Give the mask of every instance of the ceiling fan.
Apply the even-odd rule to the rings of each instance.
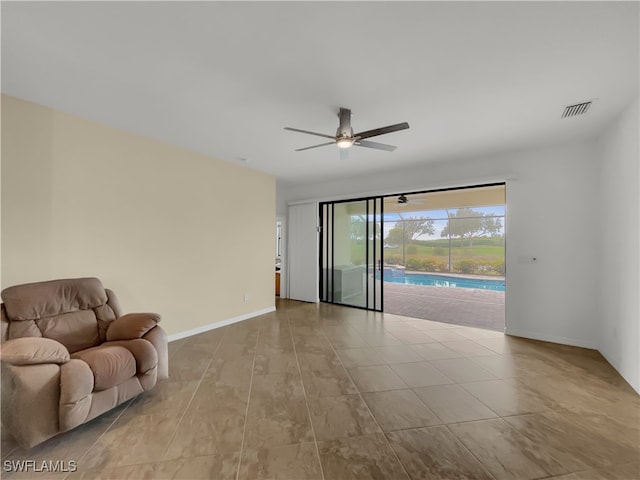
[[[406,194],[401,194],[397,199],[397,204],[400,206],[404,206],[408,204],[423,204],[425,200],[421,199],[409,199],[404,195]]]
[[[340,108],[338,113],[339,121],[339,126],[335,136],[310,131],[289,127],[283,128],[286,130],[324,137],[332,141],[298,149],[294,151],[302,151],[334,144],[342,151],[349,148],[354,145],[356,146],[388,151],[396,150],[396,146],[389,145],[370,141],[365,139],[373,137],[395,132],[409,128],[409,124],[405,122],[375,129],[369,130],[354,134],[351,124],[351,109]]]

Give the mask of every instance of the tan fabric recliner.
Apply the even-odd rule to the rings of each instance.
[[[97,277],[49,281],[13,286],[2,291],[1,406],[2,423],[23,448],[30,448],[57,434],[75,428],[139,394],[154,387],[158,379],[168,378],[167,334],[156,324],[160,319],[159,314],[139,313],[123,315],[113,292],[105,288]]]

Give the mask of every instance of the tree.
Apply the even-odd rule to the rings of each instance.
[[[388,233],[386,239],[385,237],[385,242],[389,244],[398,245],[403,245],[403,230],[402,226],[399,221]]]
[[[351,227],[350,238],[353,240],[360,240],[365,238],[366,225],[365,221],[362,217],[358,216],[356,217],[351,217]]]
[[[449,214],[449,219],[441,233],[441,237],[445,238],[452,237],[459,237],[461,240],[461,246],[464,246],[464,240],[468,238],[469,246],[473,246],[473,238],[477,236],[494,236],[498,235],[502,227],[501,220],[490,215],[486,215],[468,208],[459,208],[453,213]]]
[[[405,221],[405,232],[407,240],[411,241],[422,235],[432,235],[435,233],[434,222],[431,218],[419,217],[408,217]]]
[[[488,216],[484,216],[482,220],[482,230],[479,236],[486,236],[495,237],[500,236],[500,232],[502,228],[502,223],[500,218]]]
[[[460,208],[455,212],[449,214],[449,219],[441,233],[441,237],[448,238],[449,236],[454,237],[459,237],[461,240],[461,246],[464,246],[464,239],[468,237],[470,247],[472,244],[472,238],[474,233],[481,230],[482,222],[482,214],[471,209],[467,208]]]
[[[360,241],[365,239],[367,234],[367,222],[365,218],[361,216],[352,216],[350,226],[350,240]],[[375,228],[375,239],[381,238],[381,227],[373,222],[370,222],[368,231],[369,239],[373,238],[374,232]]]
[[[409,217],[401,221],[396,222],[394,226],[389,232],[385,240],[387,243],[398,244],[408,243],[422,235],[432,235],[435,233],[434,222],[432,219],[423,217]]]

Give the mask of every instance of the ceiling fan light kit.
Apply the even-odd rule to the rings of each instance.
[[[341,138],[336,141],[336,143],[337,147],[343,149],[350,148],[353,144],[353,140],[350,138]]]
[[[351,110],[346,108],[340,108],[338,113],[339,121],[339,126],[335,136],[289,127],[285,127],[286,130],[318,136],[331,139],[334,141],[297,149],[294,151],[302,151],[329,145],[334,144],[340,149],[347,149],[355,145],[356,146],[388,151],[396,150],[395,146],[364,140],[372,137],[391,133],[409,128],[409,124],[405,122],[362,132],[354,134],[351,125]]]

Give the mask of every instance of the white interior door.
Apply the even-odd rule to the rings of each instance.
[[[318,205],[316,201],[311,203],[289,205],[288,232],[288,284],[289,298],[309,302],[319,302],[318,245]]]

